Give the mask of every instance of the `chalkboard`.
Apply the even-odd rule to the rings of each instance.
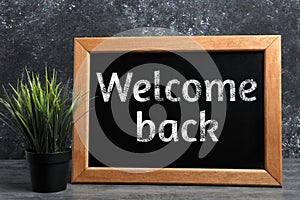
[[[73,139],[73,182],[130,183],[205,184],[274,185],[281,186],[281,134],[280,79],[280,36],[211,36],[209,37],[169,37],[113,38],[112,42],[106,38],[79,38],[75,40],[75,58],[74,93],[86,93],[87,99],[73,118],[81,116],[74,128]],[[189,45],[183,40],[192,40],[199,43],[200,48]],[[167,47],[161,42],[167,43]]]

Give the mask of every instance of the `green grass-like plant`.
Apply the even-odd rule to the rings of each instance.
[[[81,99],[79,95],[74,98],[72,102],[70,102],[68,84],[69,86],[69,81],[63,86],[61,82],[57,83],[57,73],[54,69],[51,76],[49,78],[47,67],[45,70],[45,83],[42,85],[39,74],[31,73],[26,70],[27,80],[25,84],[19,79],[16,87],[9,84],[13,94],[8,93],[7,89],[3,85],[3,90],[4,96],[0,100],[9,113],[9,115],[0,112],[0,119],[16,133],[21,133],[30,151],[38,153],[49,153],[62,152],[66,150],[66,145],[68,136],[73,123],[73,113],[78,106]]]

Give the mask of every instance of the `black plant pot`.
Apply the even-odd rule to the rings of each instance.
[[[31,178],[32,188],[34,192],[44,192],[42,193],[51,192],[56,192],[61,191],[66,189],[68,176],[69,162],[71,158],[71,151],[72,150],[68,149],[64,152],[44,154],[37,153],[33,153],[29,151],[26,151],[26,157],[29,163],[30,167],[30,172]]]

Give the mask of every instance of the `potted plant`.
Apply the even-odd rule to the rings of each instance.
[[[0,100],[0,102],[7,110],[9,114],[0,113],[0,119],[17,134],[21,133],[26,144],[26,157],[29,163],[30,169],[32,187],[34,192],[54,192],[66,189],[67,183],[69,163],[71,156],[71,150],[66,147],[69,133],[73,123],[73,119],[72,115],[79,103],[80,99],[79,94],[72,102],[69,97],[68,82],[64,86],[61,82],[57,82],[57,73],[54,69],[51,76],[48,75],[48,71],[46,68],[44,81],[41,81],[39,74],[29,73],[26,68],[27,81],[18,80],[18,83],[16,87],[9,85],[12,94],[9,94],[7,89],[3,86],[3,96]]]

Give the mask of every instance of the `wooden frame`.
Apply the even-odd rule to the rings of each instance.
[[[193,49],[178,45],[177,41],[188,38],[193,40],[198,43],[207,51],[264,51],[264,108],[264,123],[265,127],[264,134],[264,163],[265,169],[206,169],[202,168],[196,169],[183,168],[179,169],[173,168],[165,168],[146,173],[130,173],[106,167],[100,168],[88,167],[88,149],[85,148],[84,142],[88,142],[88,116],[84,119],[82,123],[74,126],[73,133],[73,150],[72,183],[130,183],[134,184],[138,183],[149,184],[203,184],[208,185],[212,184],[219,185],[249,185],[282,186],[281,119],[281,36],[275,35],[269,35],[267,36],[197,36],[193,37],[189,36],[151,37],[135,37],[109,38],[118,41],[118,45],[106,47],[103,51],[126,51],[132,43],[144,44],[147,48],[139,49],[142,51],[152,51],[152,48],[148,48],[149,44],[159,44],[163,43],[173,50],[184,51],[192,51]],[[77,94],[84,87],[88,92],[89,82],[89,72],[87,68],[85,73],[78,73],[79,68],[83,65],[89,66],[89,53],[95,50],[98,44],[108,39],[106,38],[75,38],[74,44],[75,48],[74,57],[74,80],[82,79],[81,86],[74,85],[74,93]],[[89,104],[87,100],[79,110],[87,110]],[[78,129],[82,130],[85,134],[84,137],[79,138]],[[143,171],[143,169],[132,168],[131,171]],[[75,119],[79,115],[74,113]]]

